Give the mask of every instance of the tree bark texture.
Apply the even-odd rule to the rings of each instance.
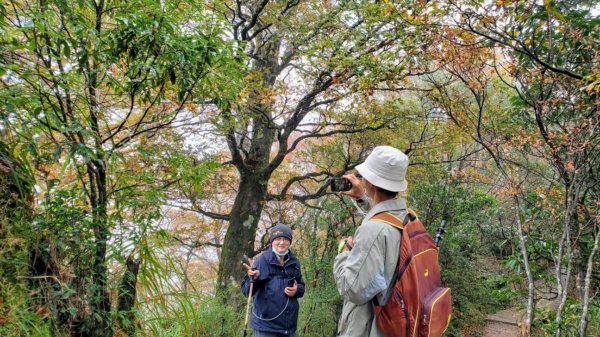
[[[584,295],[582,299],[582,314],[580,322],[579,331],[579,337],[585,337],[585,335],[589,321],[588,315],[589,313],[590,295],[593,266],[594,264],[594,258],[599,249],[600,241],[600,225],[596,224],[595,237],[594,244],[591,252],[587,262],[587,268],[584,283],[584,290],[583,288]]]
[[[240,294],[239,289],[239,283],[245,274],[242,263],[246,261],[245,256],[250,257],[254,256],[255,252],[254,247],[255,239],[258,223],[263,207],[264,200],[266,195],[266,185],[268,178],[246,173],[241,179],[238,192],[232,209],[229,227],[225,236],[221,254],[221,258],[219,266],[217,290],[221,293],[225,301],[235,306],[243,305],[243,299]]]
[[[135,305],[136,295],[136,288],[138,277],[139,266],[141,261],[139,259],[135,259],[133,256],[129,256],[126,261],[126,270],[122,278],[120,287],[119,288],[118,305],[119,317],[119,326],[126,335],[132,337],[135,335],[135,316],[133,309]]]
[[[559,253],[556,262],[557,263],[555,271],[558,288],[559,304],[557,308],[555,321],[557,326],[556,337],[560,337],[562,333],[561,324],[562,326],[562,316],[569,292],[569,284],[572,273],[574,261],[573,242],[571,231],[573,226],[573,219],[576,219],[576,204],[575,200],[577,200],[574,184],[574,179],[565,179],[566,188],[564,221],[563,226],[563,234],[559,246]],[[566,275],[562,277],[562,271],[566,263]]]
[[[92,278],[92,291],[90,303],[91,311],[91,315],[85,321],[81,331],[87,336],[100,337],[108,337],[112,336],[111,304],[108,289],[108,270],[106,264],[107,248],[107,244],[110,237],[110,231],[108,227],[107,200],[106,171],[105,172],[106,165],[105,161],[101,159],[97,161],[92,161],[88,166],[88,173],[90,197],[90,202],[92,209],[94,224],[95,251],[91,274]]]
[[[529,262],[529,258],[527,250],[527,243],[522,223],[520,218],[521,214],[521,210],[520,201],[518,196],[514,196],[515,206],[517,213],[515,218],[516,220],[519,238],[519,244],[523,258],[523,263],[528,283],[528,298],[526,311],[526,315],[523,328],[521,329],[522,337],[527,337],[531,336],[531,328],[534,317],[535,298],[534,300],[535,292],[533,274]]]

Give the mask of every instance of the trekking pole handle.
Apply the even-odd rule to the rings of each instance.
[[[442,239],[442,234],[444,234],[446,232],[444,227],[445,227],[446,220],[442,220],[440,225],[437,231],[435,238],[435,243],[436,247],[439,247],[439,243]]]

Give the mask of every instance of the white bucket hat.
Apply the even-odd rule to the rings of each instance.
[[[372,184],[383,189],[394,192],[401,192],[407,189],[406,173],[409,162],[409,158],[401,151],[395,148],[388,146],[379,146],[374,148],[371,153],[362,164],[358,165],[356,169],[362,176]]]

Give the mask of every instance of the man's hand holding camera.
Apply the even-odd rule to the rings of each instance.
[[[350,175],[345,175],[341,177],[344,178],[348,180],[352,184],[352,188],[349,190],[345,191],[341,191],[340,194],[345,195],[354,199],[360,199],[365,193],[365,191],[361,183],[360,179],[353,174],[348,174]]]
[[[365,192],[364,187],[363,187],[359,178],[353,174],[349,174],[341,177],[347,179],[351,183],[352,187],[348,190],[344,191],[340,191],[340,194],[345,195],[356,200],[356,199],[360,199],[364,196]],[[353,239],[351,236],[346,238],[341,239],[338,244],[338,253],[348,252],[352,249],[353,245]]]

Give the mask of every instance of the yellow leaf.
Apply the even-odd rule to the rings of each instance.
[[[483,24],[492,23],[496,21],[494,17],[490,16],[487,16],[485,17],[481,20],[482,25]]]
[[[384,15],[387,15],[391,13],[395,10],[394,6],[392,4],[388,4],[385,9],[384,11]]]

